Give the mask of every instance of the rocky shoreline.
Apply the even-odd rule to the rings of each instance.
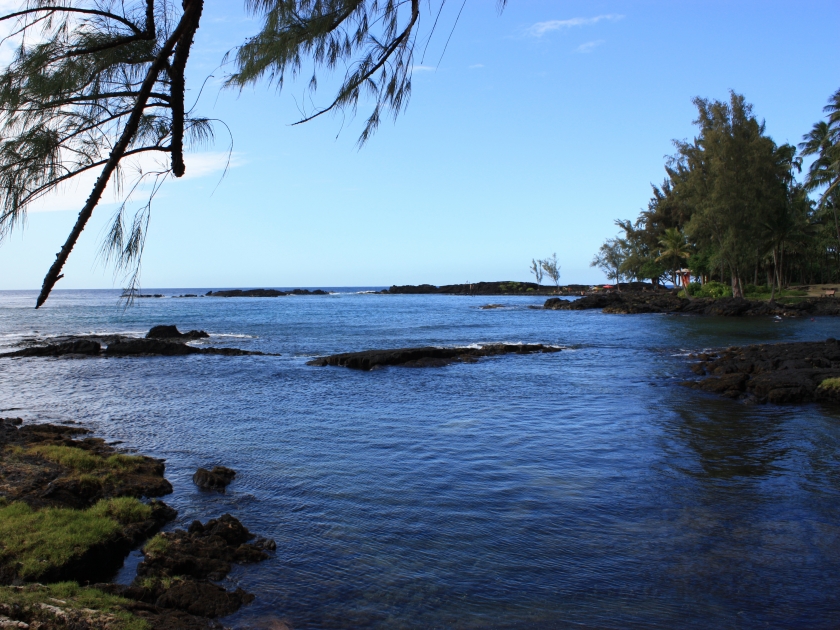
[[[607,314],[634,314],[651,313],[684,314],[728,317],[761,316],[798,317],[809,316],[840,316],[840,301],[828,298],[812,298],[782,303],[751,300],[740,298],[695,298],[691,299],[678,297],[674,292],[623,291],[597,293],[574,300],[551,298],[545,302],[544,308],[548,310],[579,310],[600,309]]]
[[[272,541],[256,537],[229,513],[203,524],[196,520],[188,529],[157,534],[164,525],[175,519],[178,513],[156,498],[173,492],[164,475],[164,462],[152,458],[122,453],[81,427],[49,424],[23,424],[20,419],[0,418],[0,628],[59,629],[110,629],[191,630],[201,628],[222,628],[213,619],[230,614],[254,598],[240,588],[230,592],[215,583],[228,575],[233,565],[259,562],[270,558],[277,545]],[[145,542],[142,561],[130,586],[109,583],[130,551]],[[235,472],[219,467],[229,484]]]
[[[455,363],[475,363],[482,357],[510,354],[554,353],[562,351],[561,347],[539,344],[486,344],[482,346],[468,347],[428,347],[375,350],[338,354],[311,360],[306,364],[319,367],[337,366],[366,371],[388,366],[413,367],[417,368],[428,367],[441,367]]]
[[[777,404],[819,402],[840,403],[840,343],[832,337],[823,342],[798,342],[731,347],[720,351],[694,354],[689,357],[696,362],[690,367],[694,373],[705,378],[683,382],[684,386],[752,403],[772,403]]]

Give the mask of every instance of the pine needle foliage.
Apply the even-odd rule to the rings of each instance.
[[[332,102],[303,116],[299,123],[305,122],[332,110],[348,109],[355,113],[360,98],[364,93],[376,101],[359,139],[360,144],[366,142],[381,122],[382,113],[390,111],[395,118],[405,107],[411,92],[411,75],[417,24],[420,17],[420,0],[246,0],[246,9],[263,17],[263,29],[234,52],[238,70],[228,78],[228,84],[240,88],[265,78],[281,89],[288,75],[296,78],[302,70],[304,59],[311,59],[316,69],[334,70],[339,64],[348,64],[348,69]],[[317,73],[313,73],[309,83],[311,90],[317,89]]]
[[[170,174],[180,177],[185,173],[184,144],[213,137],[209,120],[190,116],[184,107],[184,69],[203,6],[202,0],[184,0],[181,11],[170,1],[140,0],[129,2],[114,0],[25,0],[19,10],[0,17],[5,23],[13,20],[19,43],[14,59],[0,76],[0,135],[0,240],[22,222],[31,203],[77,176],[96,168],[100,175],[74,227],[46,277],[36,306],[43,304],[61,273],[62,267],[110,181],[119,195],[123,191],[124,159],[144,153],[168,154],[170,166],[155,172],[138,173],[132,191],[149,176],[157,180]],[[121,206],[104,245],[105,258],[115,261],[119,269],[132,270],[132,286],[137,280],[148,219],[144,208],[126,230],[125,205]]]
[[[35,308],[41,307],[62,275],[63,266],[109,183],[122,201],[100,250],[103,260],[125,274],[130,300],[138,289],[140,265],[154,197],[169,176],[182,177],[186,170],[184,149],[214,140],[211,120],[194,115],[185,108],[185,69],[204,8],[204,0],[20,0],[18,10],[0,15],[0,24],[14,24],[11,37],[17,44],[16,56],[0,73],[0,242],[24,221],[32,203],[88,171],[99,175],[75,224],[45,278]],[[261,19],[260,31],[226,56],[234,61],[235,69],[227,78],[226,86],[238,89],[264,80],[280,89],[288,78],[298,78],[304,67],[313,69],[308,89],[316,91],[319,73],[347,68],[336,94],[328,104],[304,113],[298,125],[330,111],[356,111],[361,97],[370,97],[374,103],[358,142],[365,144],[388,112],[395,117],[407,106],[422,9],[437,16],[428,35],[431,39],[446,0],[422,6],[420,0],[245,0],[245,9]],[[159,168],[146,171],[128,168],[126,157],[155,153],[166,159]],[[140,192],[147,194],[147,202],[131,215],[128,204]]]

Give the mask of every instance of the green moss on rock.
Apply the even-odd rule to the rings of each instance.
[[[63,508],[49,508],[34,510],[25,503],[16,502],[0,508],[0,565],[15,564],[17,576],[26,580],[36,580],[47,572],[65,564],[97,544],[102,543],[119,533],[124,525],[144,521],[151,516],[151,508],[136,499],[124,497],[114,499],[102,500],[87,510],[78,510]]]

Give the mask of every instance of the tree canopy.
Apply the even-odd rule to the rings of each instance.
[[[84,172],[98,171],[96,182],[71,231],[46,275],[35,308],[41,307],[62,275],[62,269],[109,183],[127,200],[143,182],[150,183],[148,202],[130,218],[124,202],[115,215],[101,253],[127,275],[130,296],[138,286],[140,265],[154,195],[166,179],[183,177],[187,168],[186,150],[214,140],[213,121],[185,105],[185,74],[195,35],[204,13],[204,0],[182,0],[180,5],[168,0],[21,0],[18,10],[0,15],[0,22],[13,25],[11,36],[18,44],[14,59],[0,72],[0,134],[0,241],[21,224],[31,203]],[[260,31],[227,55],[233,68],[226,85],[235,89],[263,80],[281,87],[287,78],[299,75],[307,59],[314,70],[308,85],[316,90],[319,72],[348,68],[329,106],[308,113],[298,122],[305,122],[331,110],[348,109],[355,113],[361,95],[371,96],[372,106],[359,141],[367,141],[386,113],[396,116],[406,107],[411,91],[411,74],[420,14],[439,9],[415,0],[245,0],[245,9],[260,19]],[[167,157],[158,169],[140,173],[126,184],[125,158],[148,153]]]
[[[815,124],[800,146],[803,156],[815,155],[803,184],[796,180],[803,162],[794,145],[776,145],[743,96],[732,92],[728,101],[693,99],[699,115],[694,122],[699,131],[692,141],[675,141],[676,153],[665,162],[666,178],[661,186],[653,186],[653,197],[635,221],[616,220],[624,235],[607,241],[596,258],[612,260],[605,268],[610,279],[622,274],[635,279],[657,281],[683,264],[702,282],[715,278],[730,285],[732,295],[743,296],[747,284],[766,284],[772,297],[776,290],[794,281],[835,281],[840,279],[840,222],[837,214],[840,192],[840,91],[836,92],[825,109],[828,119]],[[809,190],[821,193],[817,203],[808,196]]]

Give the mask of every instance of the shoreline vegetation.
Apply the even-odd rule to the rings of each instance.
[[[172,492],[172,487],[164,477],[164,462],[149,457],[122,453],[77,425],[25,424],[18,418],[0,418],[0,627],[52,630],[57,628],[128,630],[186,630],[221,627],[213,619],[231,614],[255,597],[239,588],[229,592],[216,583],[229,573],[233,564],[255,563],[268,559],[276,548],[275,542],[253,536],[236,518],[227,514],[203,524],[196,520],[187,530],[157,533],[178,514],[158,498]],[[142,545],[143,558],[133,582],[129,586],[110,583],[131,550]]]

